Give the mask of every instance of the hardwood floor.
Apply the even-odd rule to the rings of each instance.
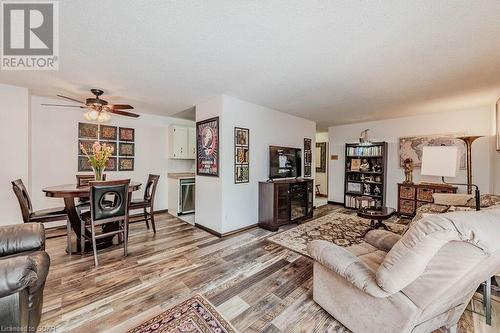
[[[157,234],[147,230],[143,222],[130,224],[129,256],[124,258],[120,247],[99,252],[100,267],[94,268],[92,254],[82,258],[78,255],[68,256],[65,252],[65,236],[47,239],[47,249],[52,262],[44,293],[44,305],[41,326],[49,329],[55,327],[58,332],[122,332],[142,322],[173,305],[197,293],[204,295],[239,332],[345,332],[341,325],[312,301],[312,261],[293,252],[267,242],[266,238],[274,233],[258,228],[228,237],[221,240],[168,214],[162,214],[157,217]],[[500,332],[500,303],[494,302],[493,327],[486,326],[483,317],[467,311],[463,317],[464,327],[458,332]],[[316,210],[317,215],[326,214],[336,207],[329,205]]]

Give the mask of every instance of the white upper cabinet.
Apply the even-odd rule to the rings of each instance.
[[[188,130],[188,158],[191,159],[196,159],[196,135],[195,128],[191,127],[189,127]]]
[[[169,148],[170,152],[169,157],[172,159],[195,159],[196,144],[195,133],[194,128],[184,126],[176,125],[171,125],[169,131]],[[194,154],[193,151],[193,146],[194,148]]]

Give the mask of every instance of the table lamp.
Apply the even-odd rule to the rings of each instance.
[[[443,183],[449,185],[475,187],[475,192],[476,210],[480,210],[480,194],[478,186],[474,184],[452,183],[445,182],[445,177],[455,177],[458,175],[460,159],[458,147],[454,146],[424,146],[422,153],[421,175],[436,176],[442,177]]]

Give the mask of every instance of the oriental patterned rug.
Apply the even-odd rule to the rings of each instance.
[[[345,247],[363,242],[362,235],[369,229],[370,221],[366,219],[358,217],[353,210],[345,210],[340,209],[331,213],[270,237],[267,239],[270,241],[291,250],[307,256],[307,244],[313,240],[324,240],[332,242],[340,246]],[[404,232],[406,225],[399,223],[398,217],[394,216],[384,222],[388,227],[390,231],[400,234]]]
[[[186,332],[193,333],[233,333],[238,332],[222,316],[202,295],[196,295],[181,303],[176,305],[133,329],[128,331],[128,333],[182,333]]]

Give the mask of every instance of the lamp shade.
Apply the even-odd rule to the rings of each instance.
[[[454,146],[423,146],[422,157],[421,174],[431,176],[454,177],[458,176],[459,166],[459,154],[458,147]]]

